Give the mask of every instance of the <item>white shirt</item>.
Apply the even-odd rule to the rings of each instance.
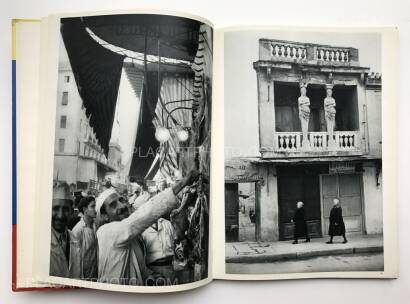
[[[142,235],[143,239],[145,243],[147,252],[146,259],[147,264],[149,264],[163,258],[169,257],[174,255],[174,233],[175,235],[174,229],[172,225],[168,220],[162,218],[157,221],[158,226],[156,230],[151,226],[144,231]]]
[[[171,188],[169,188],[153,197],[140,207],[127,218],[121,221],[111,222],[100,227],[97,231],[97,235],[99,250],[98,273],[98,281],[116,284],[139,285],[144,285],[146,277],[152,273],[146,266],[144,254],[144,244],[139,236],[151,225],[163,215],[178,207],[178,202]]]
[[[134,195],[131,199],[130,201],[133,199],[133,200],[134,201],[129,203],[131,203],[132,207],[136,210],[137,209],[142,205],[144,204],[150,199],[151,195],[149,192],[144,192],[137,197]],[[134,200],[133,198],[135,196]]]

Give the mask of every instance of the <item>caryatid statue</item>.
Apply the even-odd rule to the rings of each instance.
[[[336,102],[332,95],[333,84],[329,84],[327,85],[326,86],[326,96],[324,100],[324,106],[325,116],[327,128],[328,136],[329,136],[328,145],[329,148],[335,147],[335,141],[333,137],[334,128],[335,124],[336,108]]]
[[[302,148],[308,149],[310,148],[310,144],[308,138],[308,130],[310,115],[310,99],[306,96],[306,92],[307,84],[308,83],[302,82],[300,84],[300,91],[301,95],[298,99],[298,104],[299,118],[301,123],[302,133],[303,138],[302,141]]]

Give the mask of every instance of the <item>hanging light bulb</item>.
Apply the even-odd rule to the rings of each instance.
[[[175,170],[174,171],[174,180],[181,180],[183,178],[182,175],[181,171],[177,169]]]
[[[188,139],[189,135],[188,131],[182,128],[177,131],[177,136],[179,140],[179,141],[184,142]]]
[[[167,141],[170,137],[170,133],[168,129],[164,127],[159,127],[156,129],[155,136],[156,140],[162,143]]]

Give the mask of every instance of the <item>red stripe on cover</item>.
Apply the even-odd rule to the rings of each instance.
[[[63,287],[40,287],[18,288],[17,285],[17,225],[12,225],[12,291],[16,292],[31,291],[44,291],[59,290],[76,289],[79,287],[69,287],[71,286]]]
[[[16,257],[17,251],[16,249],[17,245],[17,227],[16,225],[12,225],[12,289],[13,291],[17,291],[16,282],[16,272],[17,270],[16,265],[16,261],[17,255]]]

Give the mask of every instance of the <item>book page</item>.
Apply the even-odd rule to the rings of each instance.
[[[217,140],[224,145],[224,171],[213,176],[220,193],[224,193],[225,203],[217,205],[213,212],[214,243],[214,278],[241,280],[291,279],[302,278],[394,278],[398,277],[397,232],[397,155],[398,49],[397,29],[392,28],[237,28],[220,29],[216,36],[216,70],[221,84],[215,97],[224,101],[224,110],[219,128],[225,136]]]
[[[36,234],[42,236],[36,244],[35,273],[38,281],[66,285],[129,292],[168,292],[185,290],[201,286],[211,281],[212,275],[209,252],[210,168],[212,93],[213,29],[209,22],[198,17],[154,11],[122,11],[101,14],[91,13],[48,17],[45,46],[49,49],[42,65],[42,104],[40,109],[42,126],[38,164],[42,170],[38,170],[39,205],[36,213],[42,224],[37,226]]]
[[[33,249],[35,236],[33,227],[37,224],[34,216],[36,189],[35,183],[37,166],[36,160],[38,120],[39,96],[40,54],[40,20],[15,19],[13,23],[13,39],[14,49],[13,54],[16,91],[15,92],[15,132],[13,136],[15,141],[15,174],[17,184],[15,188],[13,207],[13,251],[13,257],[15,268],[13,268],[13,289],[44,287],[44,284],[35,283],[33,279],[32,268]]]

